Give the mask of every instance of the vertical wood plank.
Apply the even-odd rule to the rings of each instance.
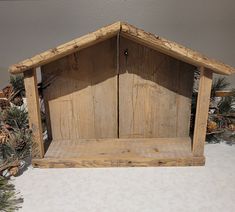
[[[191,102],[193,79],[193,71],[195,67],[182,62],[154,50],[122,37],[120,37],[120,44],[119,99],[119,138],[152,138],[175,137],[180,137],[189,136],[189,128],[191,109]]]
[[[44,148],[42,134],[42,128],[40,111],[39,100],[37,85],[36,69],[32,69],[25,72],[24,73],[24,81],[26,93],[28,110],[29,118],[29,124],[30,128],[32,131],[33,138],[32,155],[33,158],[43,158],[44,154]]]
[[[204,68],[205,67],[201,67],[200,70],[200,76],[199,87],[197,103],[196,114],[195,124],[193,140],[193,155],[196,156],[202,156],[204,153],[204,146],[206,134],[207,121],[208,117],[208,112],[210,100],[211,87],[212,83],[212,71]]]
[[[118,84],[117,79],[117,37],[109,39],[65,57],[50,63],[42,67],[42,76],[44,80],[43,83],[48,84],[43,91],[43,95],[45,98],[45,102],[48,107],[47,114],[51,117],[49,118],[51,125],[51,132],[53,140],[85,139],[116,138],[118,130],[117,115],[118,114],[117,103],[118,99],[117,94],[117,88]]]
[[[193,90],[194,72],[195,68],[188,64],[178,61],[178,63],[174,65],[177,67],[172,67],[172,70],[176,71],[177,70],[178,74],[177,72],[178,77],[174,79],[178,79],[177,88],[177,94],[176,101],[177,109],[177,113],[176,118],[177,116],[176,130],[177,134],[175,135],[178,137],[185,137],[189,136],[190,126],[191,112],[192,94]],[[187,96],[188,98],[185,97]]]

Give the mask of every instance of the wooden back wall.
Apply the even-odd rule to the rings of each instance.
[[[171,137],[184,137],[189,135],[189,128],[191,109],[191,101],[193,82],[193,73],[194,67],[122,37],[114,37],[53,62],[42,67],[42,78],[44,87],[43,94],[45,102],[46,113],[49,136],[55,140],[64,140],[100,138],[148,138]]]

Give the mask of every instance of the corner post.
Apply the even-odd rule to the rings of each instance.
[[[36,69],[34,68],[24,72],[24,81],[26,93],[29,119],[29,124],[30,128],[32,131],[33,140],[32,147],[32,158],[43,158],[44,156],[44,147],[42,133],[42,127],[40,110],[37,83]]]
[[[200,75],[199,88],[197,101],[196,110],[196,115],[194,131],[193,142],[193,147],[192,152],[193,150],[193,155],[197,157],[205,155],[204,154],[204,147],[206,135],[206,131],[208,115],[210,99],[211,88],[212,84],[212,78],[213,74],[211,70],[200,67]]]

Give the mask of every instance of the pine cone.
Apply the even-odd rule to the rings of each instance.
[[[6,141],[6,136],[2,134],[0,134],[0,144],[4,144]]]
[[[3,98],[1,98],[0,101],[0,108],[3,110],[9,107],[10,107],[10,103],[7,99]]]
[[[10,176],[16,176],[17,172],[18,174],[19,168],[20,167],[15,166],[17,167],[11,167],[9,170]]]
[[[216,130],[218,127],[216,122],[214,121],[208,121],[207,128],[208,132],[212,132]]]
[[[11,101],[14,105],[19,106],[21,106],[23,104],[23,100],[22,97],[18,96],[16,97]]]
[[[8,100],[10,97],[13,93],[13,86],[11,85],[6,86],[5,88],[2,88],[4,89],[2,90],[4,95]]]
[[[229,124],[228,128],[232,131],[235,131],[235,124]]]
[[[22,139],[18,140],[17,140],[15,148],[16,151],[20,151],[24,148],[26,144],[24,140]]]

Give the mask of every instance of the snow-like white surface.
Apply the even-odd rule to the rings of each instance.
[[[69,212],[73,211],[80,212],[154,212],[158,211],[163,212],[189,212],[218,212],[224,211],[229,212],[235,211],[235,146],[229,146],[225,144],[207,144],[205,153],[206,159],[206,167],[188,167],[146,168],[92,168],[70,169],[34,169],[30,167],[21,176],[14,178],[13,182],[24,197],[23,208],[19,211],[30,212]]]

